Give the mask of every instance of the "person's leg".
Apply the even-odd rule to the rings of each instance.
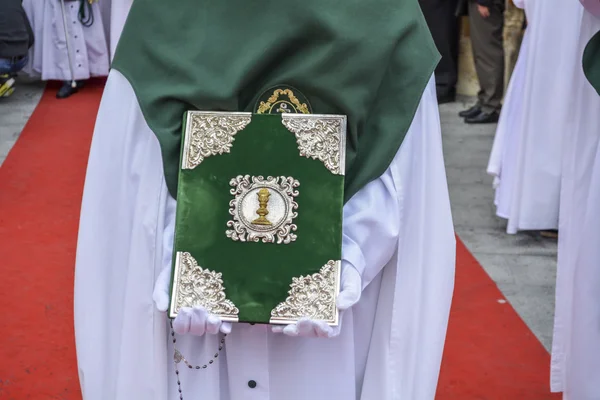
[[[13,62],[11,67],[10,74],[15,74],[22,70],[26,65],[28,60],[28,55],[26,55],[20,58],[16,58]]]
[[[457,5],[457,0],[420,0],[421,7],[436,46],[442,57],[435,71],[437,95],[439,102],[446,102],[454,100],[458,74],[458,17],[454,16]]]
[[[503,13],[504,7],[501,0],[495,2],[494,6],[489,8],[490,14],[486,19],[480,14],[476,3],[472,0],[469,10],[471,30],[471,39],[476,70],[481,89],[478,95],[478,99],[482,114],[492,115],[492,120],[479,122],[494,122],[501,107],[504,84],[504,55],[502,34],[503,30]]]
[[[12,64],[12,59],[8,58],[0,58],[0,75],[3,75],[8,74],[11,72]]]

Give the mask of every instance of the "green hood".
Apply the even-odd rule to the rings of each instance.
[[[587,78],[596,91],[600,94],[600,31],[594,35],[586,46],[583,57],[583,69]]]
[[[259,96],[268,89],[278,85],[291,85],[307,97],[315,114],[347,114],[348,120],[345,197],[346,201],[362,187],[385,172],[398,150],[412,121],[423,91],[439,59],[417,0],[305,0],[297,2],[284,2],[272,0],[179,0],[168,2],[161,0],[135,0],[117,48],[112,68],[121,72],[132,85],[147,123],[160,142],[167,185],[172,196],[176,197],[182,118],[186,110],[237,111],[253,111]]]

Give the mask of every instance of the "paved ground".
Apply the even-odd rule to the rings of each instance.
[[[546,348],[550,349],[552,333],[556,268],[557,241],[541,237],[536,233],[522,233],[515,235],[507,235],[505,231],[506,225],[505,221],[495,216],[495,209],[493,202],[492,178],[485,172],[495,133],[495,125],[468,126],[456,114],[465,107],[465,102],[461,101],[456,103],[446,104],[440,107],[445,158],[455,228],[458,235],[495,282],[509,301]]]
[[[490,177],[486,175],[485,171],[496,125],[466,126],[456,115],[464,106],[463,102],[441,105],[442,129],[450,193],[456,230],[462,240],[498,285],[506,297],[548,350],[551,342],[556,261],[556,241],[542,238],[535,234],[506,235],[504,222],[494,216],[493,193]],[[17,90],[12,97],[5,99],[0,98],[0,166],[38,102],[44,86],[38,83],[20,82]]]
[[[0,166],[16,141],[23,127],[39,101],[44,87],[43,83],[20,79],[12,96],[8,98],[0,98]]]

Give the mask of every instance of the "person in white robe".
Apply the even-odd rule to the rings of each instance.
[[[341,400],[434,399],[453,289],[455,246],[442,154],[440,126],[432,73],[439,58],[416,0],[378,0],[375,7],[358,0],[335,3],[310,0],[284,7],[276,0],[254,3],[241,0],[201,3],[191,0],[181,0],[166,7],[161,0],[134,1],[119,41],[96,123],[83,196],[75,276],[75,331],[80,382],[85,400],[203,398],[209,400],[337,399]],[[182,310],[172,322],[165,314],[173,249],[174,216],[182,114],[189,110],[257,111],[260,94],[273,90],[273,85],[291,85],[308,93],[316,113],[342,113],[348,120],[340,294],[336,303],[342,323],[334,328],[308,318],[284,327],[265,324],[225,323],[199,306]],[[358,33],[369,27],[369,37]]]
[[[561,191],[560,230],[556,292],[556,300],[551,369],[551,388],[553,392],[563,392],[564,400],[600,400],[600,245],[600,137],[600,96],[585,77],[581,64],[582,56],[586,45],[592,37],[600,31],[600,2],[593,0],[589,10],[595,11],[597,16],[585,10],[581,19],[579,39],[574,45],[578,52],[572,61],[577,65],[573,78],[569,80],[572,87],[570,98],[575,99],[570,111],[575,115],[574,123],[569,131],[569,138],[564,142],[562,187]],[[576,0],[569,1],[578,4]]]
[[[179,380],[186,399],[225,400],[331,400],[429,400],[435,396],[454,282],[455,244],[442,152],[440,125],[433,77],[428,85],[404,142],[385,173],[355,194],[344,207],[343,278],[340,309],[344,309],[342,327],[334,329],[310,322],[278,329],[266,325],[224,324],[200,311],[174,320],[175,330],[188,335],[176,334],[177,349],[194,364],[209,364],[221,342],[217,331],[230,332],[218,357],[205,369],[175,368],[166,308],[176,202],[170,197],[165,183],[158,140],[145,121],[132,86],[118,70],[111,70],[102,99],[91,148],[81,212],[75,282],[75,327],[80,380],[84,400],[180,399]],[[111,324],[108,329],[97,325],[97,320]]]
[[[112,0],[98,0],[99,9],[99,13],[101,16],[103,27],[103,29],[106,40],[107,45],[110,51],[110,28]]]
[[[117,45],[130,9],[133,2],[133,0],[102,0],[100,3],[102,18],[105,32],[110,52],[110,59],[112,60],[115,54]]]
[[[65,98],[77,92],[89,78],[107,76],[109,68],[109,57],[108,48],[98,1],[90,3],[86,0],[73,0],[64,2],[65,10],[64,20],[60,0],[24,0],[23,5],[32,26],[36,38],[35,43],[30,52],[28,65],[25,70],[29,75],[44,80],[56,80],[63,81],[63,85],[57,93],[57,98]],[[66,28],[64,23],[66,19]]]
[[[118,42],[127,18],[127,16],[131,7],[133,0],[111,0],[110,17],[110,51],[111,59],[113,58],[115,53]]]
[[[528,230],[541,231],[558,229],[559,205],[561,182],[561,156],[564,143],[571,133],[573,115],[570,99],[572,84],[569,78],[573,75],[575,55],[577,51],[575,44],[578,34],[582,8],[577,2],[560,0],[519,0],[514,3],[525,10],[528,24],[515,68],[508,87],[487,170],[494,178],[496,215],[507,220],[507,234]]]

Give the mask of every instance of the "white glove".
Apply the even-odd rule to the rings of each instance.
[[[211,334],[216,334],[220,332],[227,334],[231,332],[232,327],[231,323],[226,322],[222,322],[221,318],[208,312],[205,308],[199,306],[191,308],[182,308],[176,317],[173,322],[173,330],[178,334],[189,334],[197,336],[201,336],[206,333]],[[163,269],[155,284],[153,298],[157,309],[162,312],[166,312],[168,308],[170,298],[169,293],[171,270],[170,266]]]
[[[156,308],[161,312],[166,312],[168,308],[170,300],[169,294],[172,265],[172,259],[174,235],[175,213],[176,204],[175,200],[169,198],[169,203],[167,204],[166,223],[163,240],[163,269],[156,280],[153,294],[153,298]],[[208,313],[206,309],[202,307],[194,307],[192,308],[182,308],[173,322],[173,330],[178,334],[189,334],[201,336],[207,333],[216,335],[219,331],[226,334],[230,333],[232,327],[231,323],[223,322],[220,317]]]
[[[192,308],[182,308],[173,322],[173,330],[178,334],[189,334],[197,336],[202,336],[206,333],[211,334],[217,334],[221,332],[228,335],[231,331],[232,327],[231,323],[226,322],[222,322],[221,318],[208,312],[204,307],[194,307]]]
[[[333,327],[322,321],[318,321],[307,318],[302,318],[295,324],[291,324],[286,326],[280,325],[271,327],[274,333],[282,333],[289,336],[333,338],[339,336],[341,329],[343,312],[358,302],[360,298],[362,290],[362,284],[359,272],[351,265],[342,262],[341,290],[337,299],[336,305],[340,313],[338,326]]]

